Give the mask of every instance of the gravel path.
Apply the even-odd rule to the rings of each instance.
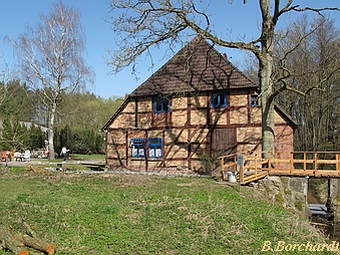
[[[0,166],[19,166],[36,165],[45,164],[43,165],[50,164],[55,166],[58,164],[62,163],[62,159],[52,162],[50,162],[49,164],[48,159],[33,158],[32,157],[30,161],[16,161],[4,162],[0,162]],[[71,164],[80,164],[84,163],[93,164],[105,164],[105,162],[97,160],[98,161],[94,160],[67,160],[66,163]]]

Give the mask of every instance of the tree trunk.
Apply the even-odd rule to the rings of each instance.
[[[55,159],[54,141],[54,123],[55,119],[56,107],[57,106],[55,102],[54,101],[52,108],[51,106],[51,111],[49,115],[49,124],[48,135],[49,151],[49,159],[51,160]]]
[[[260,5],[262,16],[262,31],[260,39],[261,44],[262,48],[260,53],[258,54],[259,66],[259,79],[261,91],[262,123],[262,157],[268,158],[268,153],[274,155],[275,145],[275,119],[273,91],[274,90],[273,85],[272,75],[273,67],[273,58],[274,32],[275,27],[278,17],[277,9],[275,8],[274,17],[271,17],[270,9],[269,5],[270,1],[268,0],[260,0]],[[274,5],[278,7],[279,0]]]
[[[259,74],[260,78],[261,94],[262,94],[261,98],[262,116],[262,149],[264,158],[268,158],[268,154],[269,152],[273,155],[275,148],[275,121],[274,102],[272,96],[273,91],[273,87],[271,78],[272,70],[272,56],[268,53],[261,55],[263,56],[260,61],[260,65],[261,71]]]

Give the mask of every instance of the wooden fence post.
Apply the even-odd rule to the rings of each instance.
[[[290,174],[293,174],[294,170],[294,155],[292,151],[290,154]]]
[[[272,157],[271,153],[269,153],[268,158],[268,173],[272,172],[271,171],[271,167],[272,163],[271,160],[272,162]]]
[[[314,167],[315,173],[314,171],[314,176],[316,176],[318,171],[318,161],[317,163],[318,158],[318,154],[316,153],[314,153],[314,165],[315,163]]]
[[[221,157],[220,159],[220,163],[221,169],[223,172],[224,161],[224,157]]]
[[[258,165],[258,157],[256,153],[255,158],[255,178],[257,179]]]
[[[243,184],[244,182],[244,167],[242,164],[240,167],[240,184]]]

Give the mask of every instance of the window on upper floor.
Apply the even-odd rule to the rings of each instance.
[[[212,95],[212,99],[211,106],[214,108],[219,108],[226,107],[227,105],[227,96],[225,92],[223,93],[224,92],[220,93],[222,92],[218,93],[213,93]]]
[[[169,112],[170,110],[170,99],[169,97],[165,97],[157,96],[158,97],[154,97],[154,102],[153,100],[154,108],[154,112],[156,113],[160,113]]]
[[[257,94],[253,94],[251,95],[250,96],[250,106],[259,106],[258,97],[258,95]]]

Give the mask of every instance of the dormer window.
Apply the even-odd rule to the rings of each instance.
[[[153,100],[154,108],[154,112],[156,113],[160,113],[169,112],[170,110],[170,99],[169,97],[165,97],[157,96],[158,97],[154,97],[154,102]]]
[[[226,93],[224,92],[220,92],[218,93],[213,93],[212,96],[212,103],[211,101],[212,108],[222,108],[227,106],[227,100]]]
[[[250,96],[250,106],[259,106],[258,97],[258,95],[257,94],[253,94],[251,95]]]

